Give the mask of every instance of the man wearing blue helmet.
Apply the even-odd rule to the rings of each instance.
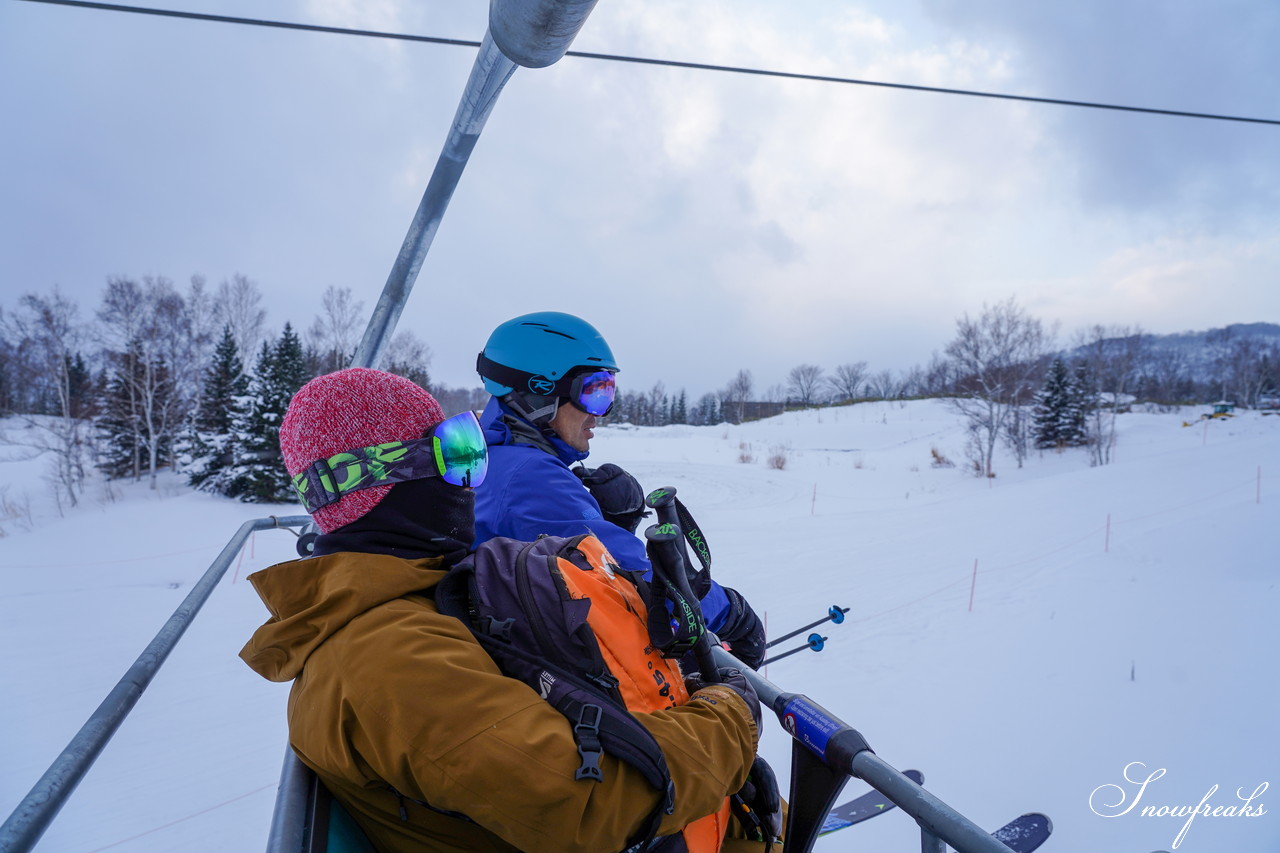
[[[633,477],[610,463],[595,469],[569,467],[587,458],[597,418],[606,415],[613,405],[617,364],[607,343],[596,329],[577,316],[556,312],[541,312],[519,316],[496,327],[478,358],[477,369],[491,398],[481,418],[489,451],[489,471],[484,485],[475,492],[476,544],[498,536],[530,541],[541,535],[572,536],[589,532],[596,534],[623,568],[648,572],[649,566],[644,544],[634,532],[644,514],[643,493]],[[764,657],[764,631],[756,614],[738,592],[713,582],[701,603],[708,626],[733,648],[735,655],[755,669]]]

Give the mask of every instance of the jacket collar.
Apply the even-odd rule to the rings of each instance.
[[[571,447],[549,429],[540,429],[514,412],[496,397],[491,397],[481,417],[481,422],[488,446],[502,446],[521,445],[534,447],[558,458],[567,466],[586,459],[589,455],[589,451],[579,451]]]

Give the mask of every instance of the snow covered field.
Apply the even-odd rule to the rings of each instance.
[[[994,481],[964,474],[963,426],[942,402],[877,403],[791,414],[742,426],[601,429],[592,461],[630,468],[647,488],[673,484],[710,536],[717,576],[765,613],[772,634],[820,618],[833,603],[852,608],[843,626],[827,626],[823,653],[803,652],[768,668],[777,684],[808,694],[862,732],[887,762],[926,773],[926,787],[980,824],[992,828],[1025,811],[1044,811],[1055,821],[1055,837],[1043,849],[1071,853],[1276,853],[1280,851],[1280,418],[1244,413],[1239,418],[1182,428],[1189,414],[1125,414],[1112,466],[1090,469],[1085,451],[1034,455],[1021,470],[999,458]],[[249,506],[190,492],[170,476],[152,493],[144,485],[114,485],[114,500],[92,487],[84,504],[59,519],[44,496],[41,460],[0,464],[0,816],[7,816],[166,620],[242,521],[270,514],[295,514],[298,508]],[[37,849],[77,852],[262,850],[283,754],[285,687],[256,677],[235,657],[265,614],[245,575],[294,554],[289,532],[259,532]],[[915,824],[898,812],[826,838],[817,849],[906,853],[920,848]],[[1252,816],[1187,818],[1139,816],[1144,807],[1241,806],[1264,783]],[[776,726],[762,749],[784,781],[790,742]],[[1160,769],[1131,812],[1137,784]],[[933,448],[956,468],[933,468]]]

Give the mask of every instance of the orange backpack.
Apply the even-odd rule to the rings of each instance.
[[[598,761],[603,750],[636,767],[664,796],[628,849],[649,843],[674,793],[661,748],[634,716],[684,704],[689,698],[676,662],[662,657],[650,640],[647,625],[647,608],[633,580],[621,571],[603,544],[592,535],[567,538],[544,536],[531,543],[502,538],[487,540],[466,560],[456,565],[436,588],[435,597],[439,611],[463,620],[507,675],[526,682],[571,721],[583,761],[575,778],[602,779]],[[686,826],[680,835],[670,836],[654,851],[718,852],[728,826],[729,800],[720,809]]]

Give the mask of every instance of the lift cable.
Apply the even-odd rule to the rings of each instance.
[[[810,81],[874,87],[1086,108],[1222,121],[1272,125],[1280,125],[1280,119],[1271,119],[1142,107],[1104,103],[878,81],[735,66],[680,61],[570,50],[565,55],[578,58]],[[478,48],[478,41],[270,20],[78,0],[20,0],[28,2],[196,20],[416,42]]]

